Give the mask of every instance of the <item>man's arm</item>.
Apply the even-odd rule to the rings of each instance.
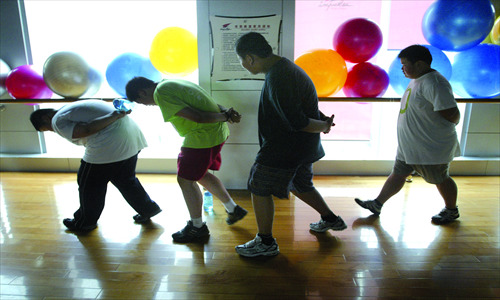
[[[460,112],[457,107],[454,107],[452,108],[439,111],[438,112],[442,117],[451,122],[455,124],[458,124],[460,119]]]
[[[309,118],[309,122],[308,125],[300,130],[301,131],[312,133],[319,133],[323,132],[324,133],[328,133],[331,129],[331,127],[335,125],[333,122],[334,115],[332,115],[332,116],[323,121]]]
[[[238,123],[241,119],[241,115],[231,108],[224,111],[218,112],[210,112],[202,111],[189,107],[185,107],[175,114],[175,115],[189,120],[198,123],[209,123],[226,122],[226,121],[230,122],[234,122]]]
[[[124,117],[132,111],[124,112],[114,111],[106,115],[93,120],[88,123],[79,123],[74,127],[72,137],[73,139],[86,137],[94,134],[105,128],[119,119]]]

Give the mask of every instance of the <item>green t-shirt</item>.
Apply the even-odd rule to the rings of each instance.
[[[166,79],[159,83],[156,88],[154,94],[154,101],[160,108],[165,122],[170,122],[178,132],[181,137],[184,137],[183,147],[195,148],[199,149],[204,148],[210,148],[216,146],[225,142],[229,135],[229,129],[226,122],[210,123],[197,123],[175,115],[179,111],[186,107],[190,107],[201,111],[216,112],[221,112],[217,104],[206,91],[199,86],[189,81],[176,79]]]

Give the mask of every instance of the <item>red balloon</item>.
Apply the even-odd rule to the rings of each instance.
[[[364,62],[356,65],[348,72],[347,79],[345,84],[343,90],[347,97],[363,97],[367,98],[380,96],[384,94],[388,87],[389,83],[389,76],[383,69],[370,63]]]
[[[11,97],[15,99],[43,99],[52,97],[53,93],[47,86],[44,80],[42,75],[38,74],[31,65],[23,65],[13,69],[8,75],[5,82],[7,90]]]
[[[364,62],[370,59],[377,53],[381,46],[383,39],[381,30],[375,22],[362,18],[355,18],[345,22],[336,30],[333,41],[333,47],[345,60],[354,63]]]

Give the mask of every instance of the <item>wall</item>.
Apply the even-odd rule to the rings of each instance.
[[[491,104],[479,103],[471,105],[469,124],[466,137],[467,142],[465,145],[463,153],[465,156],[482,157],[498,157],[500,154],[500,104]]]
[[[34,110],[33,106],[14,104],[0,104],[0,153],[18,153],[22,154],[37,153],[41,153],[43,145],[41,135],[34,130],[29,119],[19,116],[28,116]],[[12,69],[18,66],[28,64],[32,61],[29,49],[29,40],[24,38],[23,31],[27,30],[26,23],[21,17],[19,11],[23,9],[23,2],[13,1],[0,1],[0,58]],[[11,97],[6,92],[1,99],[7,99]]]

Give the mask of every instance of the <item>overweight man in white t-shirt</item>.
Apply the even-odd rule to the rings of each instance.
[[[408,176],[415,172],[419,173],[428,183],[435,184],[445,203],[445,207],[439,214],[432,216],[432,221],[437,224],[445,224],[453,221],[459,217],[457,205],[457,186],[454,181],[449,175],[449,166],[454,157],[460,155],[459,146],[455,126],[459,123],[460,116],[450,83],[438,72],[431,68],[432,57],[429,50],[425,47],[420,45],[412,45],[402,50],[398,56],[402,65],[402,70],[407,78],[412,78],[401,100],[401,106],[397,126],[398,144],[396,160],[392,172],[386,181],[378,197],[373,200],[364,201],[355,198],[357,204],[377,215],[380,214],[383,204],[402,189]]]
[[[149,196],[137,178],[135,172],[138,153],[148,145],[138,125],[125,112],[116,111],[111,104],[98,100],[79,100],[64,106],[58,110],[50,109],[40,109],[33,112],[29,118],[37,131],[52,131],[71,142],[85,147],[85,153],[81,161],[77,176],[79,189],[80,207],[74,214],[74,218],[63,219],[63,223],[70,231],[89,231],[97,228],[97,222],[104,208],[105,198],[108,182],[112,183],[120,192],[128,203],[138,214],[133,217],[136,222],[141,223],[148,222],[151,217],[161,212],[160,208]]]

